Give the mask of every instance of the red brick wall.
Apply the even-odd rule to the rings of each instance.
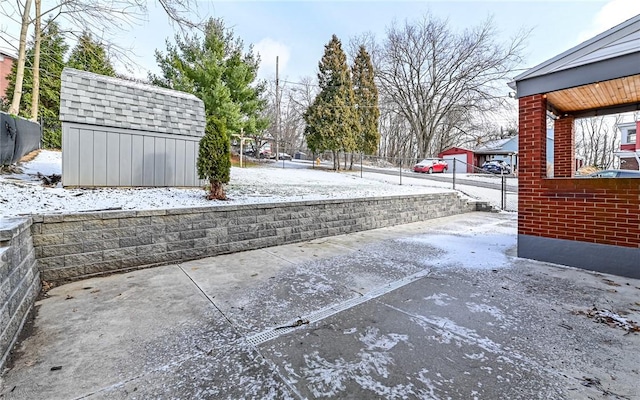
[[[640,248],[640,179],[615,179],[559,178],[547,179],[545,170],[546,134],[545,124],[546,112],[546,100],[541,94],[519,98],[519,153],[520,159],[518,229],[519,234],[629,247]],[[565,152],[569,154],[568,158],[573,160],[574,149],[555,145],[554,154]],[[556,123],[556,129],[567,129],[568,122]],[[568,140],[564,137],[561,141],[566,146],[572,145],[574,139]],[[554,172],[558,177],[558,164]],[[563,166],[567,159],[560,159]],[[557,130],[554,139],[558,140]]]
[[[554,123],[554,177],[573,177],[575,168],[575,151],[574,117],[570,116],[566,116],[555,120]]]
[[[11,68],[13,63],[13,59],[3,55],[0,55],[0,59],[4,58],[0,63],[0,97],[6,97],[5,92],[8,85],[7,76],[11,72]]]

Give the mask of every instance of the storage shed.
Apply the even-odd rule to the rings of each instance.
[[[198,179],[196,168],[199,141],[204,134],[205,122],[204,106],[201,100],[190,94],[116,78],[65,68],[62,75],[60,118],[62,122],[62,186],[103,187],[128,187],[199,186],[203,183]]]

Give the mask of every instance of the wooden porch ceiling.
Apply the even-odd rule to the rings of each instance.
[[[601,115],[608,114],[607,110],[613,111],[613,107],[627,106],[628,110],[636,109],[640,109],[640,74],[621,78],[546,93],[547,102],[552,112],[572,114],[590,112],[591,115]]]

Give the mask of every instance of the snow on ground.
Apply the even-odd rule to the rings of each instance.
[[[242,204],[327,199],[352,198],[446,192],[451,190],[451,184],[404,177],[400,186],[398,177],[367,172],[362,179],[357,172],[335,172],[303,168],[293,163],[286,163],[287,168],[281,168],[281,164],[270,164],[247,168],[231,168],[231,182],[227,185],[228,201],[206,201],[204,190],[199,188],[186,189],[172,188],[117,188],[67,189],[60,187],[43,187],[36,174],[48,175],[61,173],[61,152],[42,150],[35,159],[22,165],[23,174],[0,175],[0,216],[11,216],[36,213],[57,213],[112,209],[150,209]]]
[[[36,158],[22,166],[23,173],[27,175],[37,175],[37,173],[44,175],[61,174],[61,152],[43,150],[38,153]]]

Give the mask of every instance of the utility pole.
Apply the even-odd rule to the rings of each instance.
[[[276,149],[275,160],[278,161],[279,152],[280,130],[280,104],[279,81],[279,58],[280,57],[276,56],[276,103],[276,139],[275,137],[276,145]]]

